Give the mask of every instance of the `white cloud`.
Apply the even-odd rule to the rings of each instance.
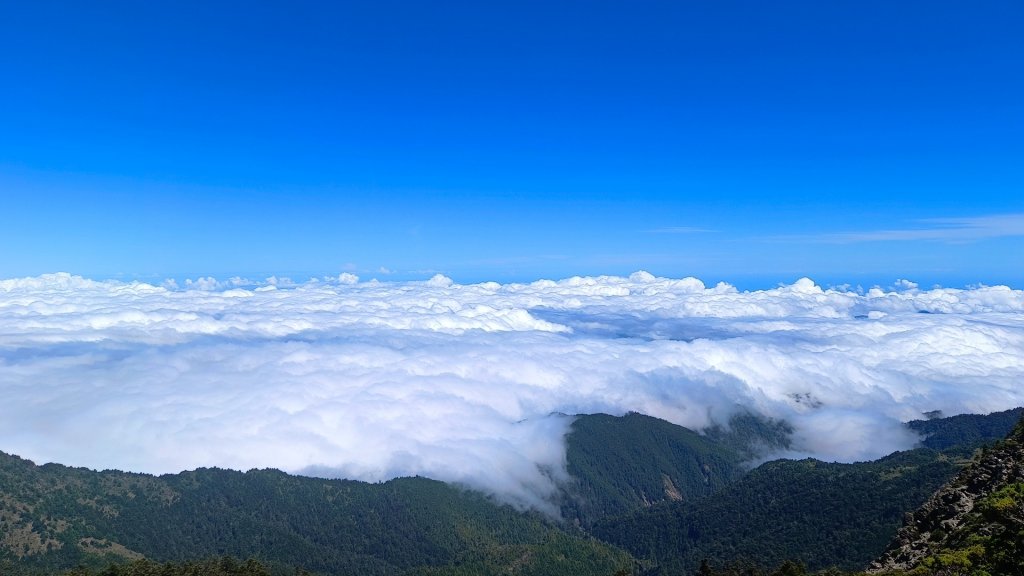
[[[453,282],[451,279],[441,274],[434,274],[426,283],[427,286],[434,288],[447,288],[452,286]]]
[[[358,276],[351,273],[343,272],[337,277],[337,281],[341,284],[348,285],[356,284],[359,280]]]
[[[165,473],[199,466],[270,467],[371,480],[417,474],[469,484],[521,504],[545,508],[564,469],[563,437],[571,420],[558,414],[641,411],[696,429],[724,419],[740,405],[794,423],[799,453],[846,461],[876,457],[914,442],[899,423],[933,409],[949,414],[1001,410],[1024,402],[1024,292],[1002,287],[922,290],[903,280],[894,292],[875,288],[862,293],[822,288],[807,278],[773,290],[742,293],[725,283],[709,288],[695,278],[667,279],[640,272],[627,277],[578,277],[521,284],[458,285],[440,274],[426,282],[360,282],[351,274],[299,284],[273,278],[262,282],[205,280],[161,285],[90,280],[66,274],[0,281],[0,449],[40,461]]]

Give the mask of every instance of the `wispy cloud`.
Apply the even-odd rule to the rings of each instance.
[[[647,230],[646,233],[657,234],[693,234],[714,232],[712,230],[699,227],[681,226],[677,226],[673,227],[666,227]]]
[[[917,220],[918,226],[896,229],[857,231],[818,235],[812,237],[820,241],[838,243],[850,243],[900,241],[970,242],[992,238],[1024,236],[1024,213],[1007,214],[957,218],[942,218]]]

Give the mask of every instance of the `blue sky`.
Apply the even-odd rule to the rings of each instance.
[[[823,283],[886,283],[904,277],[925,284],[1024,283],[1024,6],[1017,2],[515,2],[42,2],[0,3],[0,278],[64,271],[90,276],[150,279],[205,275],[319,275],[350,271],[366,278],[424,278],[440,271],[461,282],[649,272],[760,287],[809,276]]]

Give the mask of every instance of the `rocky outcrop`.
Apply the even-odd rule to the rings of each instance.
[[[983,451],[974,461],[916,511],[908,514],[902,527],[883,555],[870,566],[869,573],[908,570],[933,561],[942,556],[951,557],[951,551],[965,550],[970,536],[976,542],[979,535],[986,538],[1019,531],[1022,526],[1008,526],[1007,522],[1013,522],[1013,515],[993,513],[1000,506],[1013,508],[1022,506],[1020,500],[1007,496],[1019,492],[1020,483],[1024,482],[1024,419],[1005,440]],[[996,495],[999,502],[992,501]]]

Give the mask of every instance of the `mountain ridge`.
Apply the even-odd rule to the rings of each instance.
[[[949,568],[952,574],[956,568],[981,570],[997,574],[1019,573],[1024,567],[1024,418],[1005,439],[983,450],[976,460],[966,467],[915,511],[907,514],[903,525],[884,553],[870,565],[869,571],[876,574],[897,571]]]

